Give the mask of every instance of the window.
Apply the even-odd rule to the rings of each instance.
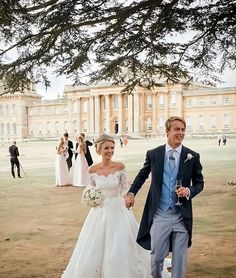
[[[64,106],[63,112],[66,113],[68,112],[68,107],[66,106]],[[74,109],[74,108],[75,107],[71,108]],[[74,111],[73,110],[73,112],[74,112]]]
[[[14,103],[12,106],[12,114],[15,115],[16,113],[16,105]]]
[[[192,100],[187,100],[187,107],[192,107]]]
[[[59,123],[57,120],[55,123],[55,133],[58,134],[60,133],[60,131],[59,128],[60,130]]]
[[[147,97],[147,109],[151,109],[152,107],[152,97],[153,96],[149,95]]]
[[[6,108],[6,115],[9,115],[9,105],[7,103]]]
[[[114,109],[118,109],[118,96],[115,96],[113,99],[113,107]]]
[[[16,123],[13,123],[12,127],[13,131],[13,135],[16,135],[17,133],[16,127]]]
[[[50,122],[47,122],[46,124],[47,134],[50,134],[51,132],[51,127]]]
[[[176,94],[173,94],[171,97],[171,104],[172,106],[176,106]]]
[[[65,121],[64,124],[64,132],[68,132],[68,121]]]
[[[198,118],[198,128],[200,129],[204,129],[204,117],[201,115],[199,115]]]
[[[77,103],[74,99],[72,103],[72,111],[73,113],[77,113]],[[64,112],[67,112],[68,108],[67,110],[67,105],[64,109]]]
[[[186,117],[186,128],[187,130],[191,130],[192,128],[192,121],[191,117],[187,116],[189,117]]]
[[[216,105],[217,104],[217,100],[214,98],[215,99],[211,99],[211,105]]]
[[[73,122],[73,129],[75,134],[78,132],[77,127],[77,121],[75,119]]]
[[[199,106],[204,106],[204,100],[199,100]]]
[[[42,134],[42,123],[40,122],[38,122],[38,134]]]
[[[162,130],[164,129],[164,118],[161,116],[159,119],[159,129]]]
[[[87,132],[87,120],[83,120],[82,124],[82,128],[83,132]]]
[[[223,99],[224,105],[226,105],[230,103],[229,101],[229,97],[224,97],[224,101]]]
[[[7,127],[7,134],[10,135],[10,124],[8,122]]]
[[[165,96],[161,95],[159,97],[159,105],[160,107],[164,107],[164,97]]]
[[[147,118],[146,123],[146,130],[147,132],[151,132],[152,130],[152,120],[149,116],[149,118]]]
[[[229,127],[229,121],[230,123],[228,114],[224,114],[223,117],[223,127],[224,129],[228,129]]]
[[[4,125],[5,124],[1,123],[1,134],[4,135]]]
[[[216,117],[213,113],[210,118],[210,127],[215,129],[216,127]]]

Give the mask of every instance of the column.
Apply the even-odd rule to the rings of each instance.
[[[134,117],[133,112],[133,96],[134,95],[130,94],[128,96],[128,131],[129,133],[133,133],[133,115]]]
[[[133,120],[134,122],[134,131],[135,135],[139,135],[140,133],[140,97],[139,92],[135,92],[134,95],[134,114],[133,112],[134,116]]]
[[[79,98],[77,102],[77,113],[78,117],[77,120],[78,118],[77,123],[77,129],[78,133],[77,131],[78,134],[82,132],[81,127],[81,99]]]
[[[118,100],[119,100],[118,105],[119,105],[118,108],[119,109],[118,112],[118,134],[122,134],[124,132],[123,123],[124,122],[123,117],[123,94],[121,93],[119,93]]]
[[[96,97],[95,95],[95,99],[94,102],[95,100],[94,106],[95,104],[95,136],[98,136],[100,132],[101,128],[100,129],[101,123],[101,110],[100,97],[98,94]]]
[[[152,95],[152,133],[156,134],[157,132],[157,94],[155,91]]]
[[[145,97],[144,93],[141,93],[140,96],[140,131],[143,135],[144,134],[146,133],[145,126],[145,119],[144,115],[145,107],[145,101],[144,97]]]
[[[73,100],[71,98],[68,102],[68,115],[67,119],[68,123],[68,130],[69,136],[73,133],[72,130],[72,122],[71,124],[72,120],[72,104]],[[63,129],[61,133],[63,134],[65,131],[63,125],[64,127],[64,122],[63,120],[62,125]]]
[[[88,127],[89,134],[94,134],[94,117],[95,119],[94,114],[94,96],[92,96],[94,95],[90,96],[89,101],[89,114],[88,112],[89,120],[89,129]]]
[[[106,98],[106,133],[109,134],[110,134],[110,95],[107,95]]]

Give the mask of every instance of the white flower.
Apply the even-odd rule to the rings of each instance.
[[[189,154],[188,152],[187,157],[184,162],[185,162],[192,159],[194,157],[190,152]]]
[[[90,186],[86,187],[82,195],[82,202],[91,207],[100,207],[102,206],[104,201],[104,197],[101,190],[100,189],[95,187],[96,186]]]

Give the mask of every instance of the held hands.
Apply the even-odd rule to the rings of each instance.
[[[128,192],[125,196],[125,204],[128,209],[133,206],[134,206],[135,201],[134,196],[134,194],[130,192]]]

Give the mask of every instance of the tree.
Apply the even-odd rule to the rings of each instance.
[[[115,0],[0,0],[1,7],[0,16],[0,33],[2,45],[0,51],[0,78],[4,80],[5,87],[12,92],[26,87],[29,79],[33,79],[37,82],[43,82],[47,86],[51,85],[47,77],[47,69],[51,68],[59,75],[64,74],[73,79],[76,84],[82,84],[86,81],[91,83],[100,80],[108,80],[116,84],[124,84],[129,93],[137,85],[149,88],[162,85],[163,81],[176,83],[183,79],[187,81],[200,81],[209,84],[219,81],[217,74],[222,72],[226,68],[235,69],[235,39],[236,5],[234,0]]]

